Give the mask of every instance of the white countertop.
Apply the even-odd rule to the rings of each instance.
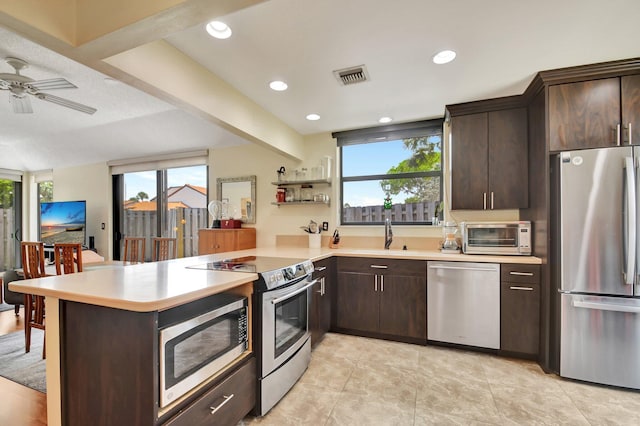
[[[400,259],[532,264],[541,264],[540,258],[528,256],[503,256],[446,254],[436,251],[414,250],[354,249],[340,248],[336,249],[322,248],[314,249],[295,247],[267,247],[219,254],[177,259],[169,261],[122,266],[119,262],[108,262],[103,265],[86,265],[83,273],[12,282],[9,286],[12,290],[53,297],[60,299],[140,312],[146,312],[165,309],[221,292],[255,281],[259,275],[250,273],[189,269],[185,266],[207,263],[213,260],[241,256],[266,256],[318,260],[334,256],[387,258]]]

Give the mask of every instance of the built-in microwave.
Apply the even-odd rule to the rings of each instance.
[[[245,352],[248,347],[248,302],[246,297],[229,294],[218,294],[158,313],[159,343],[159,381],[160,387],[159,404],[160,408],[165,407],[222,370]]]
[[[462,242],[462,249],[465,254],[520,255],[531,255],[532,230],[531,223],[527,221],[510,221],[506,222],[461,222]]]

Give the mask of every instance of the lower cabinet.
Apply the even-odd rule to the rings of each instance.
[[[336,288],[336,310],[334,319],[336,328],[343,331],[361,332],[367,335],[419,342],[426,341],[426,261],[373,258],[338,258]]]
[[[503,351],[531,356],[537,356],[539,349],[540,315],[540,265],[506,264],[501,265],[501,339],[500,349]]]
[[[312,349],[318,344],[329,330],[331,325],[331,302],[332,284],[334,280],[335,268],[335,258],[330,258],[314,262],[314,269],[313,278],[319,280],[312,289],[312,297],[311,306],[309,312],[309,327],[311,334],[311,341]]]
[[[256,379],[257,375],[255,358],[253,357],[223,381],[208,391],[186,408],[168,421],[163,425],[172,426],[223,425],[236,425],[254,407],[256,400]]]

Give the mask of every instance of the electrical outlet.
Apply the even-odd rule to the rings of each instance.
[[[322,222],[322,230],[324,231],[328,231],[329,227],[329,226],[328,222],[324,221],[326,222]]]

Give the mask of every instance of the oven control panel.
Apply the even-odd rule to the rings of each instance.
[[[294,281],[307,275],[313,272],[314,268],[312,263],[309,259],[304,262],[271,271],[262,272],[261,274],[267,288],[270,289],[276,288],[287,284],[292,281]]]

